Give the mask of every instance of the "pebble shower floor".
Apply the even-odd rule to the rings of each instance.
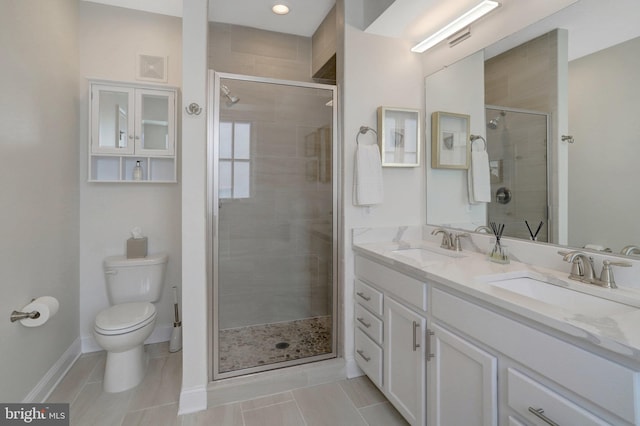
[[[220,330],[219,339],[219,369],[221,373],[315,356],[330,353],[332,344],[331,331],[332,325],[330,316],[324,316],[279,323],[267,324]]]

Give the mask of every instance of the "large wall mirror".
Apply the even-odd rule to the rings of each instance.
[[[487,207],[487,222],[499,211],[502,215],[498,221],[506,224],[505,235],[518,238],[529,238],[525,220],[535,229],[541,220],[545,222],[539,241],[633,255],[640,255],[627,246],[640,246],[640,165],[640,85],[637,81],[640,77],[640,3],[636,0],[618,0],[611,2],[580,0],[557,13],[485,49],[485,131],[489,144],[493,200]],[[522,143],[522,138],[531,131],[522,127],[525,113],[530,113],[528,126],[543,131],[532,142]],[[497,189],[510,189],[510,208],[496,195]],[[517,188],[508,188],[513,183],[507,173],[526,177]],[[450,226],[471,230],[486,223],[470,223]],[[540,84],[555,87],[556,93],[546,94]],[[525,61],[511,61],[508,57],[529,58]],[[554,57],[568,63],[553,64]],[[541,98],[548,95],[555,98],[551,102]],[[427,223],[443,225],[427,217]],[[511,92],[521,92],[517,100]],[[491,151],[500,154],[493,159]],[[542,185],[542,192],[533,183]],[[509,138],[517,140],[510,145]],[[534,176],[531,171],[541,172]]]

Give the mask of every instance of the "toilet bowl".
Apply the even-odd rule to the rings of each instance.
[[[100,312],[96,317],[94,328],[94,336],[98,344],[107,351],[107,356],[104,375],[103,388],[106,392],[119,392],[130,389],[136,386],[143,380],[147,365],[147,359],[143,346],[144,341],[150,336],[154,328],[156,320],[156,310],[154,305],[148,302],[134,302],[115,305]]]
[[[111,256],[104,259],[104,272],[110,307],[98,313],[95,320],[93,333],[97,343],[107,351],[103,388],[105,392],[121,392],[137,386],[143,379],[146,371],[147,361],[143,345],[145,340],[152,334],[156,321],[156,307],[152,304],[160,300],[164,283],[164,277],[168,256],[162,252],[142,258],[129,259],[124,256]]]

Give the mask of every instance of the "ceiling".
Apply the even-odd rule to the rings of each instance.
[[[324,18],[335,4],[335,0],[283,0],[277,2],[286,4],[290,9],[290,14],[282,16],[275,15],[270,8],[275,4],[276,0],[209,0],[209,21],[228,23],[267,30],[272,31],[311,37]],[[98,3],[173,16],[182,16],[182,6],[183,0],[82,0]]]
[[[490,57],[536,36],[557,28],[566,28],[570,31],[569,46],[570,60],[640,35],[640,0],[535,0],[500,0],[502,4],[498,15],[509,16],[508,23],[502,22],[499,27],[493,25],[493,31],[500,27],[508,34],[527,25],[533,18],[535,23],[526,28],[521,38],[509,37],[491,47],[486,53]],[[364,19],[367,32],[386,36],[403,38],[416,42],[443,26],[463,11],[477,4],[479,0],[363,0],[366,16],[368,8],[374,10],[374,16]],[[334,5],[336,0],[281,0],[291,8],[289,15],[277,16],[271,12],[271,7],[277,0],[209,0],[209,20],[310,37]],[[182,16],[182,0],[83,0],[93,2],[175,16]],[[555,4],[573,4],[548,18],[535,22],[535,12],[544,14],[544,7],[551,7]],[[492,26],[489,18],[484,24],[488,27]],[[513,31],[508,30],[507,26],[513,27]]]

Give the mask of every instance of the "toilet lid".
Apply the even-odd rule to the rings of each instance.
[[[96,317],[95,324],[96,331],[105,334],[121,334],[138,329],[146,325],[155,320],[156,314],[156,309],[154,305],[148,302],[134,302],[128,303],[118,304],[100,312]]]

